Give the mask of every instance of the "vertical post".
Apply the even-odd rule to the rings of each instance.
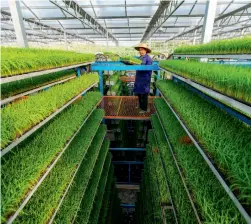
[[[158,70],[157,73],[157,80],[161,79],[160,78],[160,70]],[[156,93],[156,94],[154,95],[159,96],[159,90],[157,88]]]
[[[201,43],[207,43],[211,41],[213,29],[216,12],[217,6],[217,0],[209,0],[211,1],[207,1],[205,13],[203,28],[202,32],[202,36]]]
[[[99,70],[98,74],[99,72],[99,78],[100,92],[103,96],[104,94],[103,81],[103,71]]]
[[[77,69],[77,77],[80,77],[81,75],[81,70],[79,66]]]
[[[12,19],[16,36],[18,45],[23,48],[28,47],[28,43],[26,34],[23,19],[20,4],[19,0],[8,0],[11,14]]]
[[[131,176],[130,178],[131,170],[131,164],[129,162],[128,166],[129,164],[128,171],[128,182],[130,185],[131,181]]]

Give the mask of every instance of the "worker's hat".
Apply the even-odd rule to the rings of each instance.
[[[139,48],[145,48],[147,51],[147,53],[151,53],[151,49],[146,45],[148,44],[142,43],[141,43],[135,47],[134,47],[138,52],[139,50]]]

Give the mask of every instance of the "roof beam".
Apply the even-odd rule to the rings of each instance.
[[[39,22],[25,18],[23,18],[24,21],[28,23],[38,26],[33,28],[34,31],[37,27],[37,30],[41,30],[39,31],[46,30],[50,30],[55,31],[62,34],[63,35],[65,31],[60,28],[51,27],[51,26],[43,24]],[[79,36],[75,34],[67,32],[66,33],[67,35],[82,39],[86,41],[92,42],[93,44],[93,41],[87,40],[89,39],[82,37],[84,36]],[[4,12],[6,11],[1,10],[1,14],[6,16],[9,17],[12,15],[8,12]]]
[[[185,0],[172,0],[174,1],[166,0],[162,0],[159,5],[159,6],[151,20],[146,29],[141,40],[141,42],[146,42],[161,26],[180,6],[184,1]]]
[[[56,0],[50,0],[50,2],[57,6],[61,9],[63,10],[80,21],[99,33],[105,37],[108,35],[108,37],[118,45],[118,40],[106,29],[102,26],[92,17],[83,9],[75,2],[73,0],[69,1],[63,1],[64,5],[64,7],[58,4]],[[74,12],[73,14],[69,9],[73,10]]]
[[[246,11],[245,10],[251,7],[251,3],[250,3],[248,4],[247,4],[237,9],[225,14],[219,16],[215,18],[214,22],[221,21],[219,20],[225,19],[229,17],[235,16],[237,12],[238,13],[242,11]],[[194,31],[203,27],[203,25],[197,25],[199,26],[192,27],[186,31],[180,33],[166,40],[166,42],[177,38],[178,37],[182,36],[186,34]]]

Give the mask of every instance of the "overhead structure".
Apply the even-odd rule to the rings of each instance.
[[[99,44],[118,45],[118,43],[130,45],[134,45],[141,41],[145,42],[151,39],[152,44],[156,42],[162,42],[174,40],[181,40],[199,43],[201,40],[203,32],[203,25],[206,20],[205,13],[208,0],[139,0],[135,1],[131,0],[126,0],[114,1],[114,5],[107,1],[103,0],[87,1],[55,0],[41,1],[23,0],[19,2],[24,23],[25,31],[28,41],[49,42],[60,41],[69,43],[73,41],[91,41]],[[213,21],[212,39],[220,39],[229,38],[251,34],[251,5],[250,0],[217,0],[214,22]],[[10,6],[7,0],[3,0],[1,6],[1,16],[2,44],[17,41],[14,31],[14,24],[11,18]],[[216,1],[209,1],[212,5]],[[212,21],[212,18],[208,18],[207,21]]]
[[[159,5],[148,26],[142,37],[141,42],[146,42],[161,26],[179,7],[184,1],[176,0],[171,1],[169,0],[161,0]]]
[[[83,9],[75,2],[73,0],[69,1],[62,1],[63,4],[64,2],[64,7],[63,7],[56,2],[58,1],[52,0],[49,1],[54,4],[60,8],[62,10],[71,15],[77,19],[82,22],[83,25],[91,28],[95,31],[96,31],[105,37],[107,37],[111,39],[118,45],[118,41],[117,40],[107,29],[102,26],[92,17]],[[73,14],[70,10],[71,8],[74,12]]]

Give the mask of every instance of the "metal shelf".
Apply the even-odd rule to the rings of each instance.
[[[8,153],[9,152],[16,146],[32,134],[44,125],[67,107],[72,103],[79,97],[83,95],[85,93],[90,89],[96,85],[98,83],[95,83],[89,87],[76,96],[65,104],[65,105],[58,109],[52,114],[50,116],[46,118],[41,122],[32,128],[20,137],[15,140],[9,145],[1,151],[1,157]]]
[[[161,91],[160,92],[161,94],[166,103],[169,107],[179,122],[190,138],[193,142],[195,146],[211,170],[222,186],[225,191],[228,195],[236,207],[243,217],[247,222],[247,223],[251,223],[251,218],[239,201],[233,193],[230,188],[222,177],[218,170],[215,167],[209,158],[206,154],[203,149],[195,138],[190,132],[186,125],[185,124],[169,103],[165,98]]]
[[[65,79],[54,82],[31,90],[21,93],[17,95],[12,96],[8,98],[1,100],[0,105],[1,103],[1,106],[9,103],[23,96],[29,95],[45,89],[53,86],[59,84],[66,82],[76,77],[77,76],[73,76],[69,77]]]
[[[52,224],[61,205],[65,198],[65,197],[67,194],[69,190],[72,185],[74,179],[81,165],[84,160],[85,156],[87,152],[87,151],[86,149],[86,151],[78,165],[77,168],[74,173],[70,181],[61,198],[59,203],[58,204],[58,205],[53,214],[48,222],[48,224]],[[88,146],[87,145],[87,150],[90,147],[91,144],[94,138],[94,136],[93,136]],[[104,140],[103,138],[102,144],[100,146],[101,149]],[[97,132],[99,125],[96,130],[96,132]],[[101,123],[101,120],[100,121]]]
[[[168,207],[169,210],[172,210],[173,214],[174,215],[176,224],[178,224],[178,221],[176,211],[174,205],[173,199],[171,194],[169,185],[166,177],[168,175],[165,175],[165,180],[166,188],[169,194],[170,198],[171,206],[169,205],[170,206],[164,205],[160,205],[162,212],[162,219],[164,224],[165,222],[165,216],[164,211],[163,213],[165,207]],[[159,197],[161,197],[160,191],[158,177],[157,179],[157,184]],[[165,173],[165,169],[162,162],[161,154],[160,153],[159,157],[162,167],[162,168]],[[158,145],[157,142],[156,135],[155,137],[155,133],[154,131],[154,136],[156,144],[157,145]],[[150,151],[153,160],[154,158],[153,152],[151,149],[151,153]],[[158,176],[156,170],[157,169],[154,169],[156,177]]]
[[[39,180],[37,183],[26,195],[24,199],[19,207],[11,217],[10,216],[6,223],[9,224],[13,223],[13,222],[29,201],[30,199],[40,186],[53,168],[71,143],[75,137],[79,132],[86,122],[96,107],[94,107],[90,113],[88,115],[84,121],[78,129],[67,143],[60,153],[58,154],[56,158],[47,168],[42,177],[41,176]]]
[[[184,57],[193,58],[204,58],[217,59],[215,58],[220,59],[236,59],[247,60],[251,60],[251,54],[173,54],[173,57],[177,57],[186,58]]]
[[[174,154],[172,146],[168,138],[163,125],[161,121],[161,119],[158,112],[156,108],[156,114],[160,123],[164,134],[169,147],[170,153],[171,153],[175,164],[181,179],[186,192],[188,197],[193,210],[197,220],[197,222],[201,224],[202,223],[198,214],[197,210],[195,206],[191,195],[186,184],[186,182],[181,170],[181,169],[178,163],[175,155]],[[155,138],[157,142],[156,135],[155,137]]]
[[[9,82],[21,80],[38,76],[45,75],[51,73],[57,72],[70,69],[77,68],[88,65],[94,62],[87,62],[85,63],[84,63],[73,65],[58,68],[54,68],[46,70],[33,72],[19,75],[12,76],[6,77],[2,77],[1,80],[1,84],[7,83]]]
[[[169,72],[176,79],[194,88],[191,90],[199,90],[195,92],[200,95],[202,97],[224,110],[233,116],[249,125],[251,125],[251,118],[244,114],[249,114],[251,117],[251,106],[250,106],[230,97],[213,90],[202,85],[192,81],[192,80],[184,78],[165,69],[162,70]]]

